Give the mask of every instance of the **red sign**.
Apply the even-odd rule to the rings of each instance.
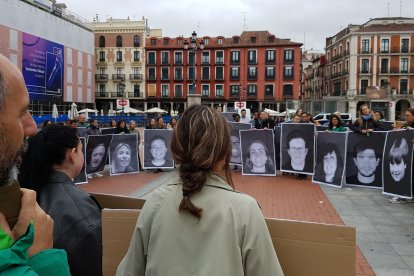
[[[246,102],[235,102],[235,108],[238,109],[245,109],[246,107]]]
[[[119,100],[118,103],[118,105],[123,106],[127,106],[128,105],[128,101],[126,100]]]

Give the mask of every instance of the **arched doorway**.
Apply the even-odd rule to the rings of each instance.
[[[407,109],[411,106],[409,101],[404,99],[402,100],[397,101],[396,105],[395,114],[395,120],[404,120],[404,115],[403,115],[406,109]]]

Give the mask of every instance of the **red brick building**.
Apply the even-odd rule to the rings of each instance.
[[[227,38],[220,36],[198,38],[198,42],[204,41],[204,50],[197,49],[194,67],[193,62],[194,56],[191,50],[184,50],[184,40],[190,42],[191,38],[179,37],[175,38],[163,37],[151,37],[146,39],[145,47],[146,73],[146,101],[149,107],[153,105],[168,110],[182,110],[185,106],[187,101],[186,96],[192,88],[194,77],[196,81],[196,93],[202,95],[202,104],[215,105],[219,104],[224,105],[231,109],[240,101],[247,102],[247,108],[254,110],[269,108],[283,111],[287,102],[298,100],[300,87],[300,75],[301,43],[292,42],[288,39],[281,39],[266,31],[247,31],[238,36]]]

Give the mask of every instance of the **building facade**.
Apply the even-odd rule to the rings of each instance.
[[[150,30],[144,17],[140,20],[120,19],[109,18],[104,21],[100,21],[98,17],[92,22],[95,38],[95,55],[96,63],[95,86],[96,109],[105,111],[103,113],[112,112],[123,109],[121,105],[117,106],[118,100],[123,100],[128,103],[130,107],[142,110],[146,109],[145,84],[145,43],[147,35],[160,36],[162,30]]]
[[[326,38],[326,58],[324,91],[325,111],[330,112],[338,110],[356,115],[359,106],[365,103],[375,110],[382,111],[389,120],[402,119],[405,109],[413,105],[414,89],[414,18],[388,17],[372,19],[361,25],[350,25],[332,37]]]
[[[297,107],[299,98],[300,82],[300,72],[301,43],[296,43],[286,39],[280,39],[266,31],[245,31],[239,36],[234,36],[230,38],[205,36],[197,39],[204,44],[204,49],[198,49],[195,55],[189,50],[184,49],[184,41],[190,42],[191,38],[178,37],[174,38],[164,37],[148,37],[145,45],[146,71],[146,100],[149,106],[157,106],[166,110],[180,112],[187,106],[187,94],[195,88],[195,92],[202,95],[202,104],[211,105],[223,105],[226,109],[231,110],[242,103],[246,102],[246,107],[255,110],[267,108],[284,111],[288,102]]]

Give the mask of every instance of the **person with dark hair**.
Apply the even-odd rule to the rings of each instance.
[[[126,124],[125,120],[122,119],[117,122],[117,124],[114,134],[128,134],[130,133],[126,125]]]
[[[102,265],[101,210],[95,200],[86,192],[80,189],[74,184],[73,180],[80,172],[84,163],[84,157],[80,140],[75,129],[58,125],[52,125],[45,128],[29,139],[28,152],[24,155],[19,179],[23,187],[35,190],[37,194],[37,200],[41,207],[55,220],[54,241],[54,247],[64,249],[68,255],[70,271],[72,275],[102,275]]]
[[[317,153],[317,159],[316,163],[315,170],[314,180],[320,182],[332,184],[339,186],[341,185],[344,166],[343,165],[340,153],[336,144],[331,143],[326,144],[322,144]]]
[[[301,130],[295,129],[288,134],[286,140],[287,152],[290,158],[289,162],[287,162],[283,165],[282,169],[293,171],[306,172],[312,172],[313,170],[312,166],[313,166],[312,162],[307,162],[307,156],[309,148],[308,143],[305,138],[307,136]],[[306,174],[298,174],[297,179],[302,180],[307,178]]]
[[[166,129],[167,127],[165,123],[164,122],[163,117],[158,117],[156,120],[156,127],[154,128],[159,129]]]
[[[46,119],[43,123],[42,128],[47,127],[45,126],[52,125],[53,124],[51,120]]]
[[[15,225],[9,225],[4,208],[0,208],[0,253],[1,259],[0,274],[5,275],[70,275],[66,252],[62,250],[53,249],[53,237],[54,223],[52,218],[42,210],[36,200],[36,193],[31,190],[20,188],[21,198],[16,200],[4,197],[1,202],[2,206],[14,204],[20,205],[17,221]],[[4,56],[0,54],[0,187],[8,188],[16,182],[22,154],[26,147],[26,138],[35,134],[37,130],[36,124],[29,112],[29,95],[22,74],[14,64]]]
[[[155,135],[151,140],[149,144],[148,152],[150,152],[150,158],[145,160],[144,161],[145,167],[149,168],[154,167],[170,167],[174,166],[172,160],[167,160],[168,147],[167,142],[165,138],[159,135]]]
[[[153,118],[152,117],[149,121],[148,126],[146,126],[146,129],[155,129],[157,128],[156,124],[156,120]]]
[[[90,124],[86,129],[85,134],[85,138],[86,138],[90,135],[100,135],[102,134],[100,129],[99,128],[99,124],[97,119],[92,119],[90,120]]]
[[[117,123],[116,120],[112,119],[111,119],[109,123],[109,127],[112,128],[116,128],[117,127]]]
[[[350,176],[346,179],[348,184],[356,184],[368,186],[381,186],[381,176],[377,168],[380,163],[381,155],[380,151],[375,143],[369,139],[364,139],[354,145],[353,150],[353,160],[358,172],[354,175]]]
[[[345,132],[347,131],[346,127],[344,127],[340,117],[339,116],[335,114],[331,114],[329,120],[328,129],[325,131],[334,132]]]
[[[377,118],[370,109],[367,104],[364,104],[360,106],[358,114],[358,119],[352,125],[350,122],[349,126],[351,130],[357,133],[364,134],[367,136],[374,131],[378,131],[382,130],[381,124],[379,123]]]
[[[233,118],[234,122],[235,122],[239,123],[240,121],[240,115],[236,113],[234,115],[233,113]]]
[[[132,172],[135,171],[131,166],[131,160],[132,154],[130,145],[128,143],[124,143],[120,142],[111,153],[111,173],[115,174]]]
[[[241,109],[241,113],[240,122],[243,123],[250,123],[251,119],[246,116],[246,109]]]
[[[86,154],[86,173],[88,176],[88,178],[96,177],[100,177],[104,176],[98,172],[100,172],[104,170],[107,153],[107,149],[110,143],[105,140],[105,136],[99,136],[99,140],[95,140],[96,138],[95,136],[94,138],[94,142],[96,142],[95,146],[93,147],[87,147]]]
[[[152,192],[152,197],[147,200],[140,214],[128,251],[118,267],[116,275],[165,275],[166,271],[171,275],[243,275],[247,276],[266,275],[278,276],[284,274],[278,260],[263,216],[257,203],[252,197],[235,191],[229,165],[231,153],[230,131],[226,119],[215,110],[203,105],[193,105],[185,110],[172,135],[171,149],[179,171],[178,175],[168,180],[165,185]]]
[[[259,118],[255,120],[255,128],[258,129],[272,129],[274,128],[274,124],[273,120],[271,120],[267,118],[268,116],[267,112],[263,111],[262,110],[259,114]]]
[[[260,174],[270,174],[275,172],[275,167],[273,159],[267,147],[263,141],[259,140],[255,140],[251,142],[251,143],[248,149],[248,155],[245,162],[243,169],[245,173]]]

